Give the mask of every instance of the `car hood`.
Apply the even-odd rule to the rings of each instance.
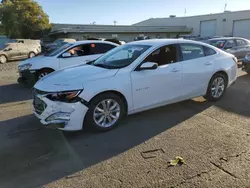
[[[43,78],[36,83],[34,87],[35,88],[39,90],[50,92],[63,91],[82,89],[84,88],[84,83],[113,76],[116,74],[119,69],[106,69],[90,65],[80,65],[76,66],[75,66],[64,69],[54,72]]]
[[[38,56],[28,59],[27,59],[19,63],[19,66],[29,63],[31,64],[35,62],[41,62],[43,59],[43,61],[49,58],[51,58],[51,57],[40,55],[42,56]]]

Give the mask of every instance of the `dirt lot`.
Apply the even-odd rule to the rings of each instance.
[[[239,76],[236,84],[228,90],[223,99],[216,103],[209,103],[200,98],[179,103],[137,114],[126,118],[118,128],[110,132],[100,134],[87,132],[65,133],[57,130],[45,129],[32,114],[31,103],[31,90],[16,83],[17,74],[16,70],[17,62],[0,65],[0,187],[19,187],[30,188],[43,186],[48,187],[109,187],[192,187],[250,187],[250,77],[239,70]],[[185,164],[180,166],[168,167],[168,161],[176,156],[182,156],[185,160]]]

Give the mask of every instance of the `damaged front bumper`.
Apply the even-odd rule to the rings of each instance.
[[[37,80],[37,75],[36,70],[31,70],[27,69],[29,70],[22,70],[24,71],[19,70],[19,78],[17,79],[18,83],[23,84],[34,84]]]
[[[80,102],[72,103],[68,103],[56,101],[52,101],[47,98],[44,96],[40,95],[36,95],[34,98],[33,103],[33,111],[37,118],[39,118],[41,123],[43,124],[47,127],[57,128],[61,130],[70,131],[74,131],[81,130],[82,128],[85,115],[86,114],[88,109],[85,105]]]

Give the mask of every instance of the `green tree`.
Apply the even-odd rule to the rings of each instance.
[[[3,28],[7,36],[11,38],[38,38],[42,36],[43,35],[43,31],[47,30],[51,28],[48,15],[44,12],[41,6],[36,2],[32,0],[2,0],[1,4],[0,5],[0,20]]]

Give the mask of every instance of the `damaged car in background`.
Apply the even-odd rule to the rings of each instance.
[[[60,69],[72,66],[81,64],[85,64],[90,61],[92,61],[98,58],[103,54],[112,49],[118,46],[117,44],[109,42],[101,41],[89,41],[79,41],[74,43],[70,43],[66,44],[60,48],[50,53],[27,60],[23,61],[18,65],[18,69],[20,77],[18,78],[18,82],[21,83],[34,84],[38,80],[50,73]]]

